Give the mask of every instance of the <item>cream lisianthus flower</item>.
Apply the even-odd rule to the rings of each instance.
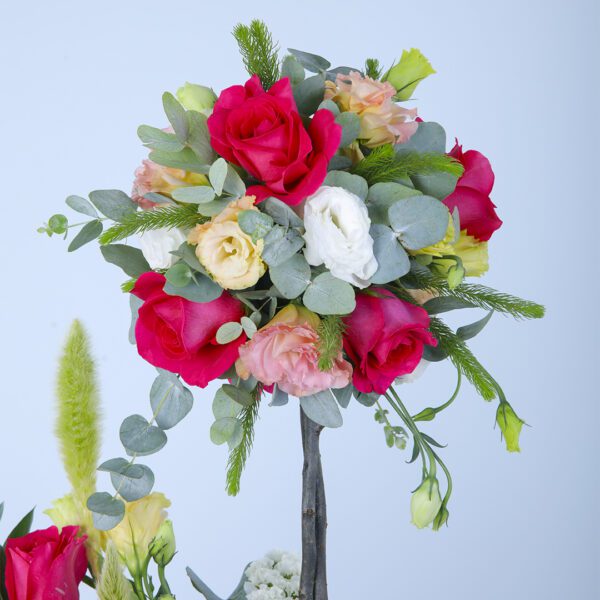
[[[432,524],[439,511],[442,506],[442,499],[439,490],[439,485],[437,479],[433,478],[427,478],[422,483],[420,487],[412,494],[411,501],[411,510],[412,522],[417,528],[421,529],[427,527]]]
[[[240,212],[248,210],[259,210],[254,206],[255,196],[245,196],[232,202],[219,214],[209,222],[197,226],[189,233],[188,242],[196,246],[196,256],[217,283],[225,289],[244,289],[253,286],[265,272],[266,266],[262,260],[261,255],[264,244],[263,240],[253,241],[250,235],[243,232],[238,223],[238,216]]]
[[[107,536],[113,543],[132,576],[140,572],[141,566],[149,554],[149,547],[167,516],[166,509],[172,504],[162,493],[155,492],[137,501],[126,503],[126,511],[123,519],[118,526],[107,532]]]

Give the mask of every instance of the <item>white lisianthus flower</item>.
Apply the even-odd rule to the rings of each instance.
[[[289,598],[298,599],[300,581],[301,561],[297,555],[275,550],[270,552],[263,558],[251,563],[245,571],[246,581],[243,585],[247,600],[277,600]]]
[[[305,256],[309,264],[316,266],[324,264],[335,277],[348,282],[360,288],[369,286],[369,279],[377,272],[378,264],[373,252],[373,240],[369,233],[371,222],[365,205],[359,197],[341,187],[322,186],[317,192],[306,200],[304,211],[305,232],[304,237],[306,243]]]
[[[180,229],[176,228],[161,228],[163,229],[150,230],[141,234],[140,239],[140,247],[143,254],[152,269],[167,269],[174,265],[178,259],[171,252],[176,250],[186,241],[187,237],[185,233]]]

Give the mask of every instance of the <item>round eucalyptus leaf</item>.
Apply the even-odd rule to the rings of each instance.
[[[216,420],[224,418],[234,418],[238,416],[243,409],[242,405],[235,401],[220,388],[215,395],[212,405],[213,414]]]
[[[328,110],[333,113],[336,118],[340,113],[340,109],[336,103],[332,100],[330,99],[326,99],[319,105],[318,110],[324,109]]]
[[[251,339],[257,330],[257,326],[253,320],[246,316],[241,317],[241,325],[246,336]]]
[[[299,401],[303,411],[312,421],[325,427],[335,428],[340,427],[343,423],[343,419],[335,397],[332,390],[328,389],[313,395],[300,397]]]
[[[395,149],[398,154],[413,152],[426,153],[432,152],[441,154],[445,153],[446,143],[446,134],[442,126],[435,122],[419,122],[417,130],[408,141],[402,144],[396,144]]]
[[[87,501],[87,508],[92,512],[94,527],[101,531],[107,531],[112,529],[118,525],[122,520],[125,514],[125,505],[122,500],[114,497],[110,494],[106,492],[98,492],[90,496]]]
[[[283,60],[281,68],[281,73],[282,77],[288,77],[293,87],[305,79],[305,72],[303,67],[294,56],[288,55]]]
[[[367,206],[372,224],[380,224],[389,225],[388,211],[390,207],[398,201],[407,198],[417,196],[421,194],[418,190],[399,183],[391,182],[375,183],[369,190],[367,198]]]
[[[242,424],[239,419],[236,419],[236,423],[233,432],[227,441],[228,445],[230,451],[237,447],[241,442],[243,438],[243,428]]]
[[[121,473],[112,471],[110,474],[112,484],[116,491],[122,498],[128,502],[132,502],[140,499],[148,495],[154,486],[155,478],[154,474],[150,468],[145,465],[137,464],[131,464],[128,468],[124,468]]]
[[[198,205],[198,213],[204,216],[211,217],[216,215],[222,212],[232,200],[228,198],[222,198]]]
[[[175,287],[180,288],[187,286],[192,279],[192,271],[188,264],[184,262],[178,262],[168,269],[165,274],[166,281]]]
[[[455,190],[458,179],[458,177],[449,173],[440,172],[424,175],[412,175],[411,179],[416,188],[424,194],[443,200]]]
[[[217,343],[224,345],[229,343],[237,339],[243,333],[243,329],[242,325],[238,322],[227,322],[220,326],[216,333],[216,339]]]
[[[288,260],[276,266],[271,267],[269,271],[271,280],[276,287],[286,299],[294,299],[301,295],[310,283],[311,271],[310,267],[303,254],[295,254]]]
[[[210,429],[210,439],[214,444],[219,445],[225,443],[234,435],[236,427],[239,424],[236,418],[225,417],[217,420],[213,423]]]
[[[299,82],[293,89],[293,93],[299,114],[307,116],[311,115],[316,111],[320,103],[323,101],[325,89],[325,78],[321,75],[316,75]]]
[[[243,197],[246,191],[246,187],[243,181],[235,169],[230,163],[228,166],[227,175],[224,182],[223,189],[224,191],[234,197]]]
[[[238,223],[243,232],[252,236],[253,240],[261,239],[266,236],[273,226],[273,218],[269,215],[256,210],[247,210],[239,212],[238,216]]]
[[[219,157],[211,166],[209,172],[209,180],[217,196],[221,195],[224,185],[228,170],[227,162],[223,158]]]
[[[342,127],[342,135],[339,148],[344,148],[348,146],[357,139],[360,133],[361,126],[360,125],[360,120],[357,114],[352,112],[343,112],[336,117],[335,122]]]
[[[303,67],[312,72],[318,73],[322,71],[326,71],[331,67],[331,63],[326,59],[318,55],[290,48],[287,49]]]
[[[167,281],[163,289],[166,294],[175,296],[179,296],[191,301],[201,303],[210,302],[220,297],[223,291],[219,285],[208,277],[196,272],[192,281],[183,287],[175,287]]]
[[[360,198],[364,201],[367,197],[368,191],[368,185],[365,179],[357,175],[354,175],[344,171],[329,171],[324,181],[324,185],[335,187],[340,187],[346,189]]]
[[[228,397],[238,403],[242,406],[246,407],[251,405],[254,401],[254,399],[250,392],[240,387],[230,384],[224,384],[221,388]]]
[[[292,209],[292,208],[277,198],[269,197],[261,202],[261,209],[273,218],[274,222],[286,228],[289,227],[303,227],[303,221]]]
[[[354,310],[356,303],[354,290],[350,284],[334,277],[331,273],[326,272],[317,276],[308,287],[303,296],[303,302],[306,307],[313,311],[322,315],[341,315],[350,313]]]
[[[207,204],[213,201],[215,197],[215,191],[211,186],[203,185],[191,186],[181,187],[173,190],[172,195],[175,200],[185,203],[200,204]]]
[[[162,430],[167,430],[175,426],[188,415],[193,406],[193,396],[190,390],[184,386],[180,380],[174,374],[163,371],[159,375],[153,382],[150,392],[150,401],[155,417],[155,421]]]
[[[48,226],[51,231],[56,234],[62,234],[66,232],[68,227],[68,220],[66,216],[61,214],[56,214],[49,218]]]
[[[398,236],[402,245],[411,250],[417,250],[435,244],[445,237],[449,222],[449,212],[445,205],[435,198],[428,196],[419,196],[398,201],[389,208],[388,213],[390,224]]]
[[[159,427],[152,425],[141,415],[133,415],[126,418],[123,422],[120,428],[120,439],[128,454],[132,455],[134,454],[142,456],[149,455],[157,452],[164,447],[167,442],[167,436]]]
[[[265,238],[265,244],[262,253],[262,259],[271,267],[275,267],[282,264],[296,254],[304,246],[304,240],[296,229],[287,229],[287,232],[283,227],[277,226],[272,228]]]
[[[387,283],[405,275],[410,271],[410,260],[406,252],[398,242],[396,234],[389,227],[379,224],[371,225],[370,234],[373,240],[373,251],[378,264],[378,269],[371,279],[372,283],[379,284]]]

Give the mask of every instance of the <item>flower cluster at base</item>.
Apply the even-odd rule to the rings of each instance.
[[[301,559],[296,555],[277,550],[273,550],[263,558],[255,561],[248,566],[244,573],[246,580],[243,587],[247,600],[279,600],[287,598],[298,598],[300,578]]]
[[[272,406],[284,406],[294,396],[308,418],[324,427],[339,427],[351,400],[374,409],[389,447],[405,448],[408,437],[413,441],[412,459],[422,462],[422,483],[413,497],[413,521],[417,526],[445,524],[452,485],[450,475],[437,450],[440,444],[420,430],[420,423],[430,421],[453,402],[465,377],[485,400],[500,399],[497,421],[511,451],[517,450],[521,423],[496,381],[472,354],[466,342],[482,331],[495,311],[521,318],[541,318],[543,307],[468,281],[488,271],[488,244],[502,224],[490,197],[495,178],[489,161],[478,151],[447,147],[445,130],[437,123],[417,117],[417,108],[402,106],[433,69],[419,50],[404,51],[399,61],[385,72],[376,59],[367,59],[364,68],[334,67],[322,56],[291,49],[281,61],[263,23],[235,30],[250,77],[216,94],[207,87],[192,84],[162,96],[167,122],[139,128],[138,135],[151,154],[136,171],[131,196],[117,190],[95,190],[86,198],[70,195],[67,205],[90,218],[69,244],[72,251],[98,238],[104,258],[124,271],[129,278],[121,288],[130,294],[132,321],[130,336],[142,357],[160,371],[151,391],[152,419],[135,414],[123,421],[120,438],[130,456],[144,456],[160,450],[167,442],[166,433],[191,411],[193,396],[183,383],[203,388],[216,379],[223,381],[213,401],[212,441],[230,446],[226,489],[235,495],[253,437],[253,428],[262,396],[270,393]],[[457,387],[449,401],[411,413],[394,387],[413,378],[424,365],[449,359],[457,370]],[[94,494],[87,506],[107,530],[116,525],[125,513],[121,498]],[[101,465],[117,481],[150,493],[148,468],[141,464],[133,477],[122,458]],[[451,310],[481,308],[486,315],[453,331],[439,315]],[[54,215],[41,231],[66,235],[71,230],[65,215]],[[448,484],[442,497],[436,473],[441,469]],[[392,424],[384,401],[401,424]]]

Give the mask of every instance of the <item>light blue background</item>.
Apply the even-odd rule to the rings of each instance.
[[[424,429],[450,445],[442,452],[456,479],[449,527],[438,533],[417,530],[409,524],[409,493],[419,482],[418,467],[404,464],[407,454],[387,449],[370,410],[353,403],[345,414],[345,427],[323,435],[323,453],[329,505],[329,567],[331,599],[435,597],[457,600],[597,599],[599,593],[598,496],[598,243],[598,3],[593,1],[393,2],[201,2],[170,1],[34,2],[3,3],[1,123],[2,205],[1,253],[3,272],[1,326],[0,496],[8,503],[2,530],[34,504],[39,508],[36,527],[49,524],[40,511],[68,489],[53,436],[53,384],[57,354],[70,320],[79,316],[90,330],[99,367],[104,405],[104,459],[119,455],[118,425],[129,413],[149,411],[146,395],[155,373],[127,342],[128,299],[118,291],[124,275],[103,261],[94,245],[68,256],[65,242],[36,235],[35,228],[61,207],[65,196],[110,186],[130,190],[133,171],[145,154],[135,134],[138,123],[163,124],[160,95],[188,80],[221,89],[246,78],[230,30],[235,23],[257,16],[267,20],[282,45],[321,53],[337,64],[359,65],[369,55],[390,63],[406,48],[420,47],[439,72],[420,86],[415,103],[424,119],[439,121],[468,148],[481,149],[491,160],[498,178],[492,196],[505,223],[490,245],[491,270],[484,283],[545,303],[549,314],[543,322],[517,323],[498,316],[472,345],[483,363],[490,366],[519,413],[533,426],[523,431],[521,455],[506,454],[494,426],[495,404],[487,405],[467,386],[453,408]],[[194,413],[170,434],[166,450],[147,460],[157,474],[157,488],[170,496],[180,552],[170,571],[179,599],[194,598],[182,569],[189,563],[223,596],[232,590],[244,564],[274,547],[298,551],[301,454],[296,406],[263,410],[240,496],[233,499],[223,493],[226,451],[208,441],[212,388],[197,393]],[[413,409],[445,401],[454,384],[451,368],[437,365],[416,384],[400,390]],[[463,322],[477,317],[464,312]]]

